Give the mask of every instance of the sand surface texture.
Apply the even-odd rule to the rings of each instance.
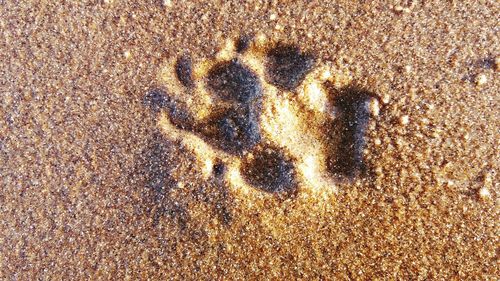
[[[232,1],[178,1],[172,0],[124,1],[0,1],[0,280],[368,280],[494,280],[499,278],[499,214],[500,110],[498,17],[500,5],[497,1]]]

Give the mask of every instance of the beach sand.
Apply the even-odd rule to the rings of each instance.
[[[498,14],[500,5],[497,1],[334,1],[216,1],[212,2],[164,0],[130,1],[8,1],[0,1],[0,278],[7,280],[169,279],[180,280],[494,280],[499,278],[499,167],[500,111]],[[188,52],[196,63],[214,57],[228,40],[244,34],[257,34],[274,41],[297,45],[352,83],[370,91],[380,98],[380,113],[369,122],[365,155],[373,175],[347,180],[336,180],[333,188],[299,188],[294,196],[281,197],[253,188],[229,188],[224,181],[201,176],[195,153],[183,141],[184,135],[173,137],[163,131],[159,115],[143,104],[145,94],[158,87],[174,92],[165,80],[176,75],[163,72],[178,57]],[[151,186],[152,177],[169,172],[177,186],[166,191]]]

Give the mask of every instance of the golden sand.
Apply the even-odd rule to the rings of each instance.
[[[196,1],[146,1],[142,3],[113,0],[82,3],[37,1],[0,1],[0,107],[0,278],[10,280],[126,279],[219,280],[405,280],[409,279],[498,280],[499,225],[498,186],[500,103],[498,72],[500,44],[497,29],[500,6],[497,1],[441,1],[437,2],[401,1],[334,2],[300,1],[220,1],[203,3]],[[248,185],[238,172],[239,159],[216,150],[195,135],[172,127],[164,113],[155,114],[143,105],[143,96],[157,86],[186,101],[199,119],[208,114],[211,99],[200,83],[190,97],[181,90],[172,68],[177,57],[188,52],[195,63],[195,79],[201,81],[212,63],[236,56],[231,44],[242,34],[254,34],[256,47],[240,58],[260,76],[264,76],[263,55],[258,51],[275,41],[294,44],[318,57],[317,66],[301,85],[296,97],[288,96],[264,82],[265,99],[262,126],[267,140],[293,153],[300,176],[298,193],[288,198],[267,193]],[[373,168],[373,176],[344,180],[332,179],[322,170],[321,127],[316,122],[331,112],[321,83],[327,79],[336,87],[354,83],[378,95],[380,104],[371,104],[373,114],[367,133],[366,160]],[[148,170],[153,158],[166,167],[176,184],[167,194],[148,187]],[[212,179],[213,165],[221,157],[231,164],[223,182]]]

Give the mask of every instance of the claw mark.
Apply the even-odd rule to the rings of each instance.
[[[252,38],[252,36],[247,34],[241,35],[238,39],[235,44],[236,52],[239,53],[244,53],[250,46]]]
[[[212,170],[213,170],[214,175],[216,179],[219,179],[223,177],[227,169],[225,164],[219,161],[214,165]]]

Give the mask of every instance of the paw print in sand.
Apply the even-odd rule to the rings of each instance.
[[[236,190],[253,189],[275,194],[296,194],[300,187],[314,190],[336,190],[336,183],[339,179],[356,177],[365,173],[367,169],[364,160],[365,132],[371,116],[378,113],[378,99],[371,93],[348,86],[350,81],[340,74],[333,75],[330,65],[320,62],[310,53],[301,50],[296,46],[273,42],[261,35],[251,40],[247,37],[229,41],[214,58],[194,63],[189,55],[185,54],[166,65],[159,78],[166,86],[149,91],[144,98],[147,103],[158,114],[158,126],[165,137],[179,140],[196,155],[197,166],[207,178],[222,171],[225,181]]]

